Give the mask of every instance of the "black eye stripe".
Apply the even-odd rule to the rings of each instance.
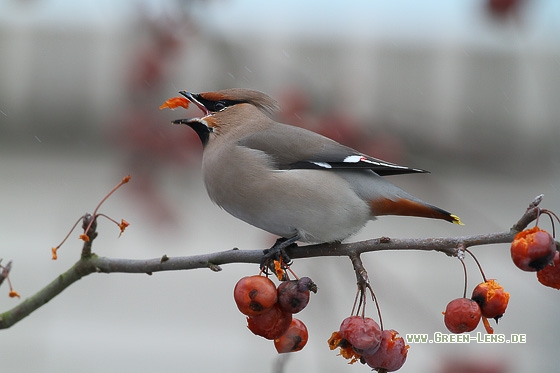
[[[214,101],[205,99],[199,95],[195,95],[196,100],[206,107],[206,109],[210,111],[211,112],[218,112],[223,110],[228,107],[241,103],[245,101],[231,100],[226,99],[222,100]]]

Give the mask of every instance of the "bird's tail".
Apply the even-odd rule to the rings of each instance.
[[[383,215],[391,215],[410,216],[421,217],[445,220],[458,225],[464,225],[458,216],[450,213],[438,207],[415,200],[400,198],[394,200],[387,198],[378,198],[370,202],[370,207],[372,214],[376,216]]]

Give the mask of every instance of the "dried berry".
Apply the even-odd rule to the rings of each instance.
[[[383,330],[380,345],[376,352],[370,355],[363,355],[364,360],[371,368],[388,372],[392,372],[401,368],[405,363],[409,347],[401,336],[394,330]]]
[[[307,277],[303,277],[298,280],[285,281],[278,286],[278,302],[281,308],[288,312],[293,313],[291,314],[297,313],[304,309],[308,305],[310,294],[310,290],[316,292],[316,285]]]
[[[478,285],[473,291],[471,299],[477,302],[481,310],[482,317],[490,318],[494,318],[496,321],[503,316],[508,304],[510,296],[508,292],[505,292],[502,286],[498,284],[495,280],[492,279]]]
[[[518,233],[515,237],[511,245],[511,256],[514,263],[517,267],[525,271],[537,271],[544,268],[553,260],[556,250],[555,242],[551,235],[547,232],[536,227]]]
[[[539,282],[546,286],[548,286],[560,290],[560,254],[557,250],[551,264],[546,266],[542,269],[537,272],[537,277]]]
[[[375,352],[379,346],[381,338],[381,330],[377,322],[368,317],[352,316],[343,320],[340,327],[340,331],[341,337],[350,343],[358,352],[371,354]]]
[[[448,303],[446,310],[444,313],[444,322],[448,330],[453,333],[457,333],[469,332],[475,329],[481,318],[481,311],[477,302],[467,298],[458,298]]]

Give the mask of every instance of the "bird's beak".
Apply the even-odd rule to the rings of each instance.
[[[198,101],[193,93],[185,91],[179,91],[179,93],[185,97],[191,102],[204,112],[204,116],[207,116],[209,113],[208,109],[200,102]]]
[[[208,126],[204,119],[211,114],[204,105],[196,99],[195,95],[191,92],[183,91],[179,91],[180,94],[188,99],[192,103],[196,105],[199,109],[203,111],[204,116],[200,118],[177,119],[171,122],[174,124],[183,124],[191,126],[198,126],[194,123],[201,123]]]

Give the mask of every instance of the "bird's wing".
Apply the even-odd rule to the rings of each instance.
[[[278,168],[283,170],[290,169],[321,169],[325,170],[348,169],[369,169],[381,176],[428,172],[423,170],[402,166],[371,157],[316,133],[297,127],[276,123],[266,128],[246,136],[238,141],[238,145],[262,151],[269,155]]]

